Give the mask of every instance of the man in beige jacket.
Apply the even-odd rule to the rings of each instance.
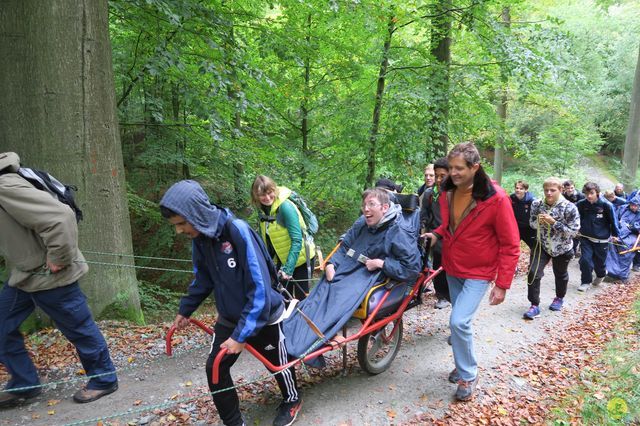
[[[25,348],[23,338],[18,329],[20,325],[38,306],[51,318],[60,330],[75,347],[84,369],[91,378],[84,388],[75,393],[73,398],[77,402],[91,402],[117,390],[118,382],[105,340],[93,318],[77,280],[87,272],[88,268],[78,247],[78,230],[75,215],[70,207],[62,203],[47,192],[38,189],[17,173],[20,166],[18,154],[9,152],[0,154],[0,255],[4,257],[9,270],[9,277],[0,291],[0,361],[12,376],[0,396],[0,409],[41,394],[41,389],[37,371]]]

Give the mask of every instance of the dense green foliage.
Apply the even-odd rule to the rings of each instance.
[[[318,238],[325,252],[355,218],[360,190],[369,183],[368,172],[398,180],[411,192],[421,184],[423,165],[446,153],[437,142],[438,133],[445,133],[452,143],[473,139],[482,147],[489,166],[498,134],[505,136],[505,186],[521,174],[539,178],[553,174],[574,177],[579,158],[602,150],[619,154],[624,138],[640,25],[640,6],[637,2],[445,0],[376,1],[364,0],[301,1],[295,0],[269,1],[111,0],[110,23],[118,104],[137,254],[187,256],[187,242],[172,235],[155,210],[160,194],[174,181],[188,177],[201,181],[215,202],[228,206],[242,217],[251,217],[249,188],[256,174],[265,174],[303,194],[322,222]],[[438,36],[433,28],[443,22],[450,22],[450,63],[438,61],[433,51]],[[495,105],[503,89],[507,94],[507,121],[501,124]],[[184,282],[184,276],[143,276],[153,282]],[[511,24],[501,23],[501,11],[508,6]],[[377,105],[379,122],[373,117]]]

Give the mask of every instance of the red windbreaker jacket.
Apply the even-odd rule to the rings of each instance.
[[[520,243],[518,229],[509,197],[503,189],[492,181],[494,192],[484,200],[474,200],[475,205],[461,221],[453,234],[450,229],[450,200],[453,192],[444,193],[439,199],[441,211],[442,223],[434,232],[440,236],[443,242],[442,255],[442,265],[447,274],[462,278],[480,279],[484,280],[495,281],[497,286],[504,289],[510,288],[517,264],[520,252]]]

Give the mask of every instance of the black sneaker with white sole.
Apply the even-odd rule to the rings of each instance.
[[[294,423],[301,408],[302,402],[301,398],[298,401],[286,403],[287,402],[282,402],[279,406],[277,415],[273,422],[273,426],[288,426]]]

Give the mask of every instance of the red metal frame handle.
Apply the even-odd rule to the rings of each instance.
[[[168,356],[172,356],[172,339],[174,332],[175,334],[176,328],[173,324],[169,329],[165,338],[166,349],[166,353]],[[200,320],[189,318],[189,322],[197,326],[208,334],[213,336],[214,331],[204,323]]]

